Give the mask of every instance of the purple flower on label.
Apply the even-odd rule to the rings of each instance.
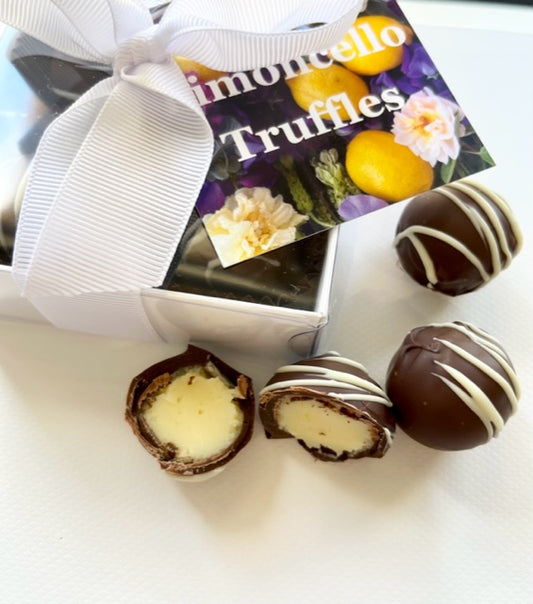
[[[349,195],[341,204],[338,211],[341,218],[346,221],[349,221],[361,216],[385,207],[389,204],[382,199],[370,195],[362,194],[357,195]]]
[[[237,182],[240,187],[246,187],[248,188],[260,186],[266,187],[271,189],[280,177],[280,173],[270,163],[263,161],[260,161],[250,164],[249,168],[242,174],[237,177]]]
[[[221,185],[218,181],[205,181],[203,185],[197,200],[196,205],[197,210],[202,216],[206,214],[214,212],[223,206],[226,196]]]
[[[371,93],[378,96],[386,89],[394,88],[397,84],[397,79],[389,71],[385,71],[370,79],[370,89]]]
[[[215,134],[218,135],[233,129],[249,124],[249,118],[245,111],[236,103],[228,100],[213,103],[203,109]]]
[[[370,80],[370,91],[379,96],[384,89],[396,87],[402,94],[411,95],[421,90],[427,85],[431,85],[432,90],[441,96],[453,101],[451,94],[431,59],[422,45],[418,41],[404,46],[403,59],[399,68],[381,73]]]
[[[258,160],[258,156],[262,155],[264,150],[264,146],[260,139],[246,132],[242,136],[244,142],[245,142],[248,153],[253,156],[240,162],[240,164],[243,170],[249,170],[253,164]],[[230,142],[226,146],[230,149],[234,146],[234,143]]]
[[[400,20],[404,19],[405,17],[401,9],[396,1],[387,0],[384,4],[386,5],[387,9],[397,16]],[[364,8],[360,10],[365,10],[365,8]]]
[[[402,61],[401,70],[407,78],[414,79],[432,77],[437,74],[437,69],[426,51],[420,43],[415,42],[408,46],[405,47]]]

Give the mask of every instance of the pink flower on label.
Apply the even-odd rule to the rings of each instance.
[[[460,149],[459,138],[464,132],[464,128],[459,121],[465,116],[459,106],[452,102],[436,95],[428,87],[411,95],[400,112],[394,115],[393,125],[391,130],[397,143],[407,146],[418,156],[434,166],[438,162],[446,163],[450,160],[458,157]]]

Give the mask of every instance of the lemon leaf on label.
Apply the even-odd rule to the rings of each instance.
[[[441,178],[444,184],[448,184],[452,180],[456,165],[456,160],[451,159],[446,164],[442,164],[441,168],[440,173]]]
[[[496,165],[493,159],[486,149],[486,147],[482,146],[479,153],[482,160],[488,164],[488,165],[492,166]]]

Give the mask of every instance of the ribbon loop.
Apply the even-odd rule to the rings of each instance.
[[[88,61],[110,64],[119,45],[139,32],[149,28],[152,24],[151,13],[141,0],[57,0],[0,0],[0,20],[8,25],[20,30],[59,51],[76,58]]]

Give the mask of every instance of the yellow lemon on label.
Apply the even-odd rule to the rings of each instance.
[[[212,80],[217,79],[226,74],[226,72],[223,72],[212,69],[190,59],[179,56],[174,56],[174,60],[185,74],[192,72],[196,73],[200,81],[205,82]]]
[[[380,15],[359,17],[340,43],[330,50],[330,56],[357,74],[371,76],[394,68],[400,65],[402,61],[404,44],[411,44],[413,36],[413,32],[409,27],[392,18]]]
[[[294,77],[286,80],[288,86],[296,103],[305,111],[309,111],[311,104],[316,101],[324,102],[330,97],[337,94],[346,93],[356,112],[361,98],[369,94],[369,88],[363,79],[349,70],[339,65],[334,64],[323,69],[310,67],[310,71],[300,73]],[[339,106],[337,113],[342,121],[348,121],[352,118],[344,106]]]
[[[367,130],[355,136],[347,146],[346,159],[346,169],[353,182],[364,192],[390,202],[395,202],[406,199],[430,189],[433,183],[434,174],[430,164],[416,155],[406,146],[396,142],[392,133],[383,131]]]

